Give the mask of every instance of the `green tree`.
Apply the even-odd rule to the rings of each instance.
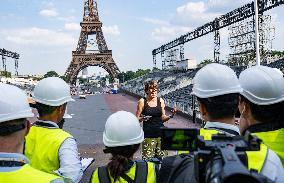
[[[160,71],[160,69],[156,67],[153,67],[152,71]]]
[[[67,79],[64,75],[59,77],[62,79],[66,82],[67,82]]]
[[[11,78],[11,72],[5,71],[0,71],[0,76],[3,76]]]
[[[42,77],[37,77],[29,75],[28,78],[34,80],[38,81],[42,79]]]
[[[271,54],[273,56],[275,56],[284,57],[284,51],[278,51],[274,50],[276,51],[272,51]]]
[[[99,84],[100,82],[101,86],[106,86],[107,83],[106,82],[107,79],[109,82],[109,84],[113,82],[113,78],[112,78],[108,75],[107,75],[104,77],[100,78]]]
[[[121,72],[117,75],[117,79],[118,78],[120,83],[122,83],[126,81],[125,79],[126,73],[125,72]]]
[[[128,71],[119,73],[118,76],[117,76],[120,82],[121,83],[122,83],[129,80],[142,76],[149,73],[150,72],[152,71],[149,69],[138,69],[138,70],[134,72],[135,71]]]
[[[131,71],[127,71],[126,73],[125,80],[126,81],[130,80],[135,78],[135,72]]]
[[[144,70],[142,69],[138,69],[135,73],[135,78],[139,77],[143,75],[147,74],[152,70],[148,69]]]
[[[109,80],[110,83],[114,82],[114,78],[110,77],[110,75],[106,75],[105,78]]]
[[[196,66],[199,67],[204,67],[205,65],[215,62],[211,59],[204,59],[201,63]]]
[[[56,73],[58,72],[53,71],[49,71],[43,76],[44,78],[51,77],[58,77],[60,76]]]
[[[88,79],[86,78],[79,77],[78,80],[79,80],[79,84],[82,84],[87,83]]]

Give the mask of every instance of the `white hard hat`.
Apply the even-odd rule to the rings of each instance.
[[[144,133],[142,129],[136,116],[133,114],[129,112],[123,111],[119,111],[109,116],[107,120],[105,125],[105,129],[103,135],[103,142],[105,146],[110,147],[123,146],[137,144],[141,143],[144,139]]]
[[[27,97],[24,92],[20,89],[14,86],[6,84],[0,83],[0,123],[17,119],[32,117],[34,116],[31,109],[28,104],[27,99]]]
[[[283,72],[279,69],[277,68],[272,68],[279,73],[283,76]]]
[[[35,86],[34,91],[33,100],[39,103],[51,106],[59,106],[70,101],[74,101],[71,97],[70,92],[70,88],[68,84],[63,80],[57,77],[50,77],[43,79]]]
[[[269,105],[278,103],[284,101],[284,79],[281,73],[280,73],[274,69],[266,66],[256,66],[249,68],[241,72],[239,79],[241,85],[243,89],[243,91],[241,94],[251,102],[258,105]]]
[[[225,65],[214,63],[205,66],[198,71],[195,76],[193,80],[193,87],[192,92],[191,94],[196,96],[200,98],[206,98],[218,96],[227,94],[236,93],[240,93],[242,90],[239,83],[238,79],[235,73],[232,69]]]
[[[69,113],[68,115],[67,109],[67,105],[65,111],[63,118],[66,119],[71,119],[72,117]]]

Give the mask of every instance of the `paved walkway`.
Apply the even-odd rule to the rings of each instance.
[[[94,164],[87,169],[81,182],[82,183],[88,182],[93,171],[99,166],[106,165],[109,160],[110,155],[104,154],[102,150],[103,150],[104,146],[102,142],[102,136],[104,128],[105,122],[109,115],[117,111],[122,110],[128,111],[134,113],[135,115],[137,104],[138,99],[124,94],[118,94],[114,95],[110,94],[101,94],[97,95],[87,96],[87,99],[81,99],[74,97],[76,101],[68,104],[68,113],[74,117],[71,119],[67,119],[67,120],[64,126],[65,130],[70,132],[76,139],[78,143],[79,147],[80,156],[85,157],[94,157],[96,160]],[[166,126],[171,127],[198,127],[190,121],[181,116],[177,115],[166,123]],[[135,158],[139,159],[141,157],[140,151],[135,154]]]

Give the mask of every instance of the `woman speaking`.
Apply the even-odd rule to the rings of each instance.
[[[145,138],[142,144],[142,159],[147,160],[153,158],[157,158],[161,159],[167,155],[167,151],[161,151],[161,127],[165,127],[163,123],[167,121],[172,118],[176,112],[176,108],[174,108],[171,115],[167,116],[165,113],[165,103],[163,99],[157,96],[158,88],[157,82],[153,80],[149,80],[145,85],[144,91],[145,91],[147,97],[141,98],[138,102],[136,115],[140,122],[143,122],[143,127]]]

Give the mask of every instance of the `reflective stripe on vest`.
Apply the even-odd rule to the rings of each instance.
[[[19,170],[8,172],[0,172],[0,182],[3,183],[48,183],[58,179],[60,179],[60,177],[50,174],[40,171],[31,167],[30,165],[26,164],[19,169]]]
[[[283,128],[276,130],[272,131],[262,132],[252,133],[257,136],[261,139],[263,140],[264,144],[265,144],[278,155],[281,161],[283,166],[284,166],[284,128]]]
[[[66,132],[61,129],[55,128],[47,128],[36,126],[32,126],[29,133],[26,137],[25,146],[25,154],[28,158],[30,161],[30,165],[35,168],[49,173],[55,174],[54,171],[59,169],[59,159],[58,152],[61,145],[67,138],[73,138],[70,134]]]
[[[145,181],[142,182],[148,183],[152,183],[157,181],[156,179],[155,164],[151,162],[147,162],[147,171],[144,172],[144,174],[145,175],[147,172],[147,177]],[[136,173],[137,164],[135,163],[136,164],[132,167],[130,169],[126,174],[130,178],[133,180],[137,180],[134,182],[141,182],[141,179],[145,179],[143,178],[138,178],[142,176],[141,173],[143,174],[143,173],[139,171],[138,168]],[[104,180],[100,181],[101,178],[102,180],[102,177],[101,176],[99,180],[99,177],[98,169],[96,169],[92,176],[92,183],[99,183],[112,182],[114,181],[110,174],[108,170],[108,175]],[[126,183],[128,182],[121,177],[120,176],[116,182],[122,183]],[[137,179],[134,178],[137,176]],[[139,163],[141,163],[140,161]]]

